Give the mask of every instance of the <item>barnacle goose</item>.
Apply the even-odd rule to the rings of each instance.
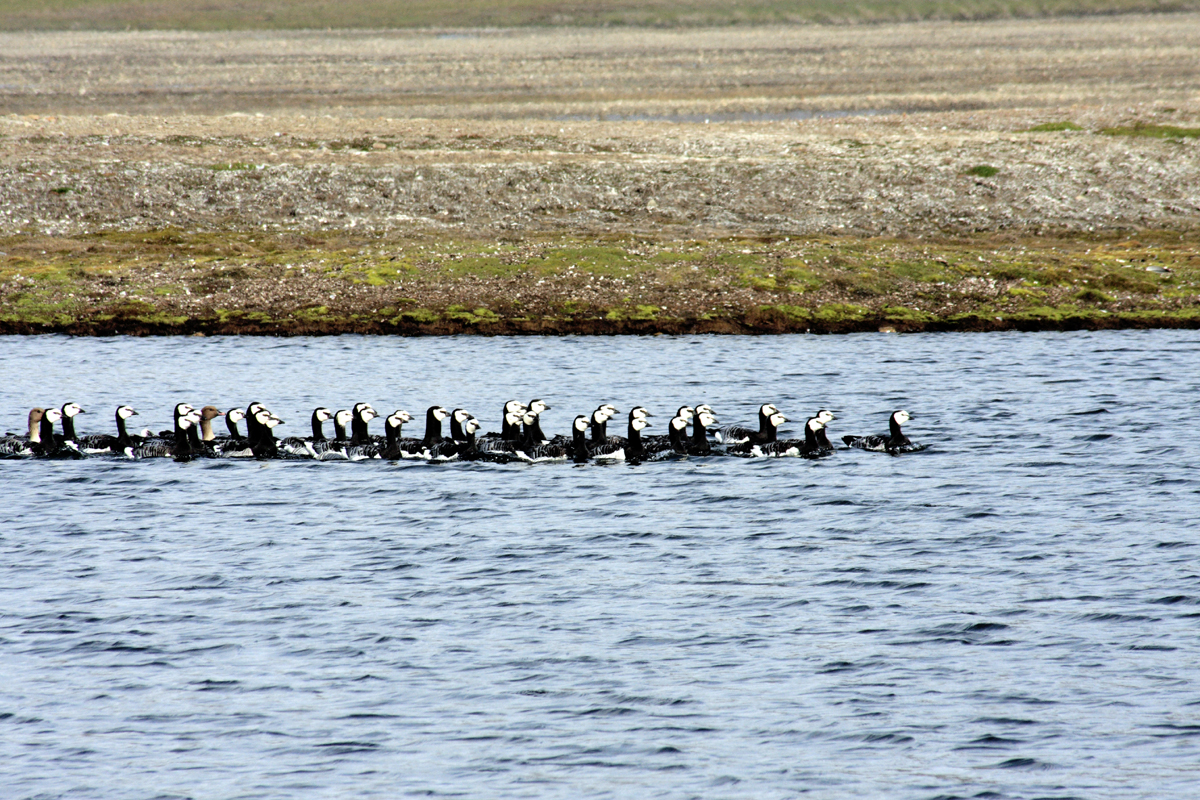
[[[461,408],[456,408],[451,413],[449,418],[450,428],[450,439],[457,441],[466,441],[466,436],[463,427],[464,423],[468,420],[474,418],[469,412]]]
[[[688,453],[688,437],[687,430],[690,419],[682,413],[678,413],[668,422],[668,433],[664,435],[648,436],[642,437],[642,442],[647,455],[667,458],[673,455],[683,455]]]
[[[748,442],[760,443],[775,441],[777,437],[776,425],[771,424],[771,416],[778,413],[778,408],[772,403],[767,403],[760,406],[758,411],[759,425],[757,430],[741,425],[731,425],[725,426],[713,432],[715,440],[718,444],[730,445]]]
[[[913,443],[903,432],[901,426],[914,418],[906,410],[897,410],[889,416],[889,433],[885,435],[855,436],[848,435],[843,437],[844,443],[851,447],[877,452],[886,452],[893,455],[902,453],[917,452],[926,449],[927,445]]]
[[[40,425],[45,413],[44,409],[40,407],[33,407],[28,414],[28,430],[25,436],[10,433],[0,439],[0,457],[7,458],[30,456],[34,454],[33,446],[41,443],[40,432]]]
[[[591,415],[591,443],[595,446],[610,443],[607,433],[607,421],[620,412],[611,403],[605,403],[596,408]]]
[[[311,438],[296,436],[286,437],[280,440],[278,445],[291,455],[296,455],[316,457],[314,447],[327,442],[323,430],[323,422],[333,420],[333,413],[326,407],[316,407],[311,416],[311,424],[312,434]]]
[[[177,403],[174,409],[174,415],[173,430],[165,431],[156,436],[145,437],[134,446],[132,454],[135,458],[171,457],[174,453],[176,443],[180,438],[180,433],[183,429],[180,423],[183,418],[194,410],[192,406],[186,403]],[[186,442],[187,438],[185,433],[182,438]]]
[[[515,442],[520,440],[520,416],[526,411],[526,406],[519,401],[511,400],[505,403],[501,414],[502,427],[500,432],[489,432],[476,439],[501,439]],[[509,415],[516,415],[515,422],[511,421],[514,417]]]
[[[255,424],[255,433],[250,439],[250,448],[255,458],[262,459],[271,459],[280,457],[278,442],[273,433],[273,428],[285,423],[282,419],[262,407],[254,416]]]
[[[68,402],[61,407],[61,413],[62,415],[61,424],[63,432],[63,440],[78,444],[78,437],[75,430],[74,419],[77,415],[82,414],[87,412],[77,403],[73,402]]]
[[[45,411],[39,424],[39,442],[31,447],[34,456],[39,458],[58,459],[64,459],[68,458],[77,459],[84,457],[73,440],[69,440],[54,434],[54,423],[61,422],[64,417],[61,409],[51,408]]]
[[[829,455],[831,451],[822,448],[817,438],[817,432],[824,427],[824,423],[817,417],[811,417],[805,423],[805,439],[777,440],[773,442],[757,444],[748,442],[730,449],[728,453],[758,457],[777,457],[788,456],[808,458],[818,458]]]
[[[475,450],[481,453],[490,453],[516,455],[522,452],[524,444],[521,433],[521,426],[526,411],[511,411],[506,413],[503,426],[505,435],[502,437],[492,436],[477,438]]]
[[[827,451],[832,452],[835,448],[828,438],[826,426],[838,418],[830,411],[821,408],[815,416],[822,422],[822,426],[816,433],[816,439],[821,449]]]
[[[132,448],[135,444],[135,440],[127,433],[126,422],[130,417],[135,416],[138,412],[128,405],[122,405],[116,408],[115,415],[116,427],[118,432],[116,436],[108,434],[91,434],[80,437],[77,442],[82,452],[89,454],[130,454]]]
[[[428,458],[428,451],[425,447],[422,439],[403,437],[402,430],[404,424],[412,421],[412,416],[406,411],[399,409],[385,419],[385,429],[386,443],[379,457],[390,460],[424,458]]]
[[[708,438],[708,427],[719,422],[709,405],[701,404],[696,407],[696,413],[692,420],[693,429],[691,439],[687,443],[687,452],[692,455],[710,455],[714,452]]]
[[[644,416],[636,416],[631,418],[628,424],[628,436],[616,442],[610,440],[590,448],[590,456],[596,460],[623,460],[635,462],[642,460],[646,453],[641,441],[641,431],[652,425]]]
[[[563,435],[555,436],[553,440],[542,444],[527,445],[524,451],[524,455],[533,461],[570,459],[578,463],[586,462],[590,455],[589,445],[586,434],[591,423],[587,415],[577,415],[573,421],[572,426],[572,435],[569,439]]]

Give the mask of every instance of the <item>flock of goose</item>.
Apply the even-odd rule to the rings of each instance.
[[[404,437],[403,426],[414,418],[401,409],[384,418],[385,435],[371,435],[368,423],[380,416],[368,403],[357,403],[352,409],[333,412],[322,406],[312,411],[312,436],[276,438],[274,429],[284,422],[260,402],[223,412],[210,405],[198,409],[186,402],[175,405],[173,429],[154,434],[148,429],[131,435],[126,422],[139,413],[126,404],[115,409],[116,434],[77,434],[74,421],[85,410],[74,401],[57,408],[34,408],[29,412],[27,433],[0,436],[0,458],[81,458],[103,454],[131,458],[172,458],[180,462],[198,458],[302,458],[323,460],[406,459],[504,462],[618,460],[633,462],[708,455],[821,458],[835,451],[826,434],[826,425],[836,417],[824,409],[806,420],[803,439],[779,439],[778,428],[789,419],[771,402],[759,407],[757,427],[734,425],[718,428],[714,410],[706,404],[680,407],[668,423],[666,435],[643,435],[653,415],[641,405],[629,410],[626,436],[608,435],[607,423],[621,412],[609,402],[601,405],[589,415],[575,416],[570,435],[545,436],[539,417],[551,407],[538,398],[526,404],[513,400],[503,406],[501,431],[480,434],[481,422],[466,410],[431,406],[426,412],[423,438]],[[912,417],[900,409],[890,414],[888,434],[842,437],[846,447],[897,454],[925,449],[909,440],[900,427]],[[224,416],[227,433],[215,433],[212,422]],[[326,439],[323,424],[333,421],[335,437]],[[449,423],[449,436],[443,435],[443,422]],[[237,426],[245,420],[245,435]]]

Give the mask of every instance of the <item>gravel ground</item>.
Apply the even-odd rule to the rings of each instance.
[[[36,258],[35,242],[122,231],[261,232],[271,236],[357,237],[368,242],[464,238],[522,243],[549,237],[636,237],[661,243],[740,238],[819,237],[945,241],[962,238],[1108,237],[1145,231],[1178,233],[1194,253],[1200,210],[1200,139],[1188,133],[1200,124],[1200,14],[1000,22],[670,31],[532,30],[435,33],[71,33],[0,35],[0,148],[0,252]],[[1113,135],[1111,129],[1138,125],[1182,128],[1165,136]],[[1080,130],[1028,131],[1051,122],[1073,122]]]

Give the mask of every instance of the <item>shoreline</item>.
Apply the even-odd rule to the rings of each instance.
[[[1200,251],[1193,232],[1145,231],[1136,236],[1013,237],[988,234],[937,240],[922,239],[757,237],[701,240],[560,236],[519,237],[512,240],[368,237],[350,238],[337,234],[190,233],[168,230],[69,237],[0,237],[0,334],[147,335],[510,335],[736,334],[1109,329],[1118,328],[1200,328]]]

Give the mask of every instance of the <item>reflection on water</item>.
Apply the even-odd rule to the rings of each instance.
[[[797,420],[823,406],[837,411],[831,434],[877,432],[894,407],[914,411],[911,433],[934,447],[902,458],[844,450],[823,461],[711,459],[627,466],[171,461],[0,462],[6,509],[0,531],[0,777],[11,797],[395,797],[408,794],[502,797],[1187,797],[1194,793],[1200,704],[1200,573],[1196,570],[1200,450],[1194,424],[1200,353],[1194,332],[1133,332],[816,337],[157,339],[8,338],[0,352],[0,411],[8,429],[22,428],[27,407],[77,400],[89,410],[83,430],[107,430],[116,404],[131,402],[151,427],[167,426],[176,400],[230,407],[264,400],[302,434],[311,407],[461,405],[495,425],[504,399],[546,397],[550,432],[602,401],[649,406],[661,425],[679,403],[710,402],[725,421],[749,420],[767,398]]]

